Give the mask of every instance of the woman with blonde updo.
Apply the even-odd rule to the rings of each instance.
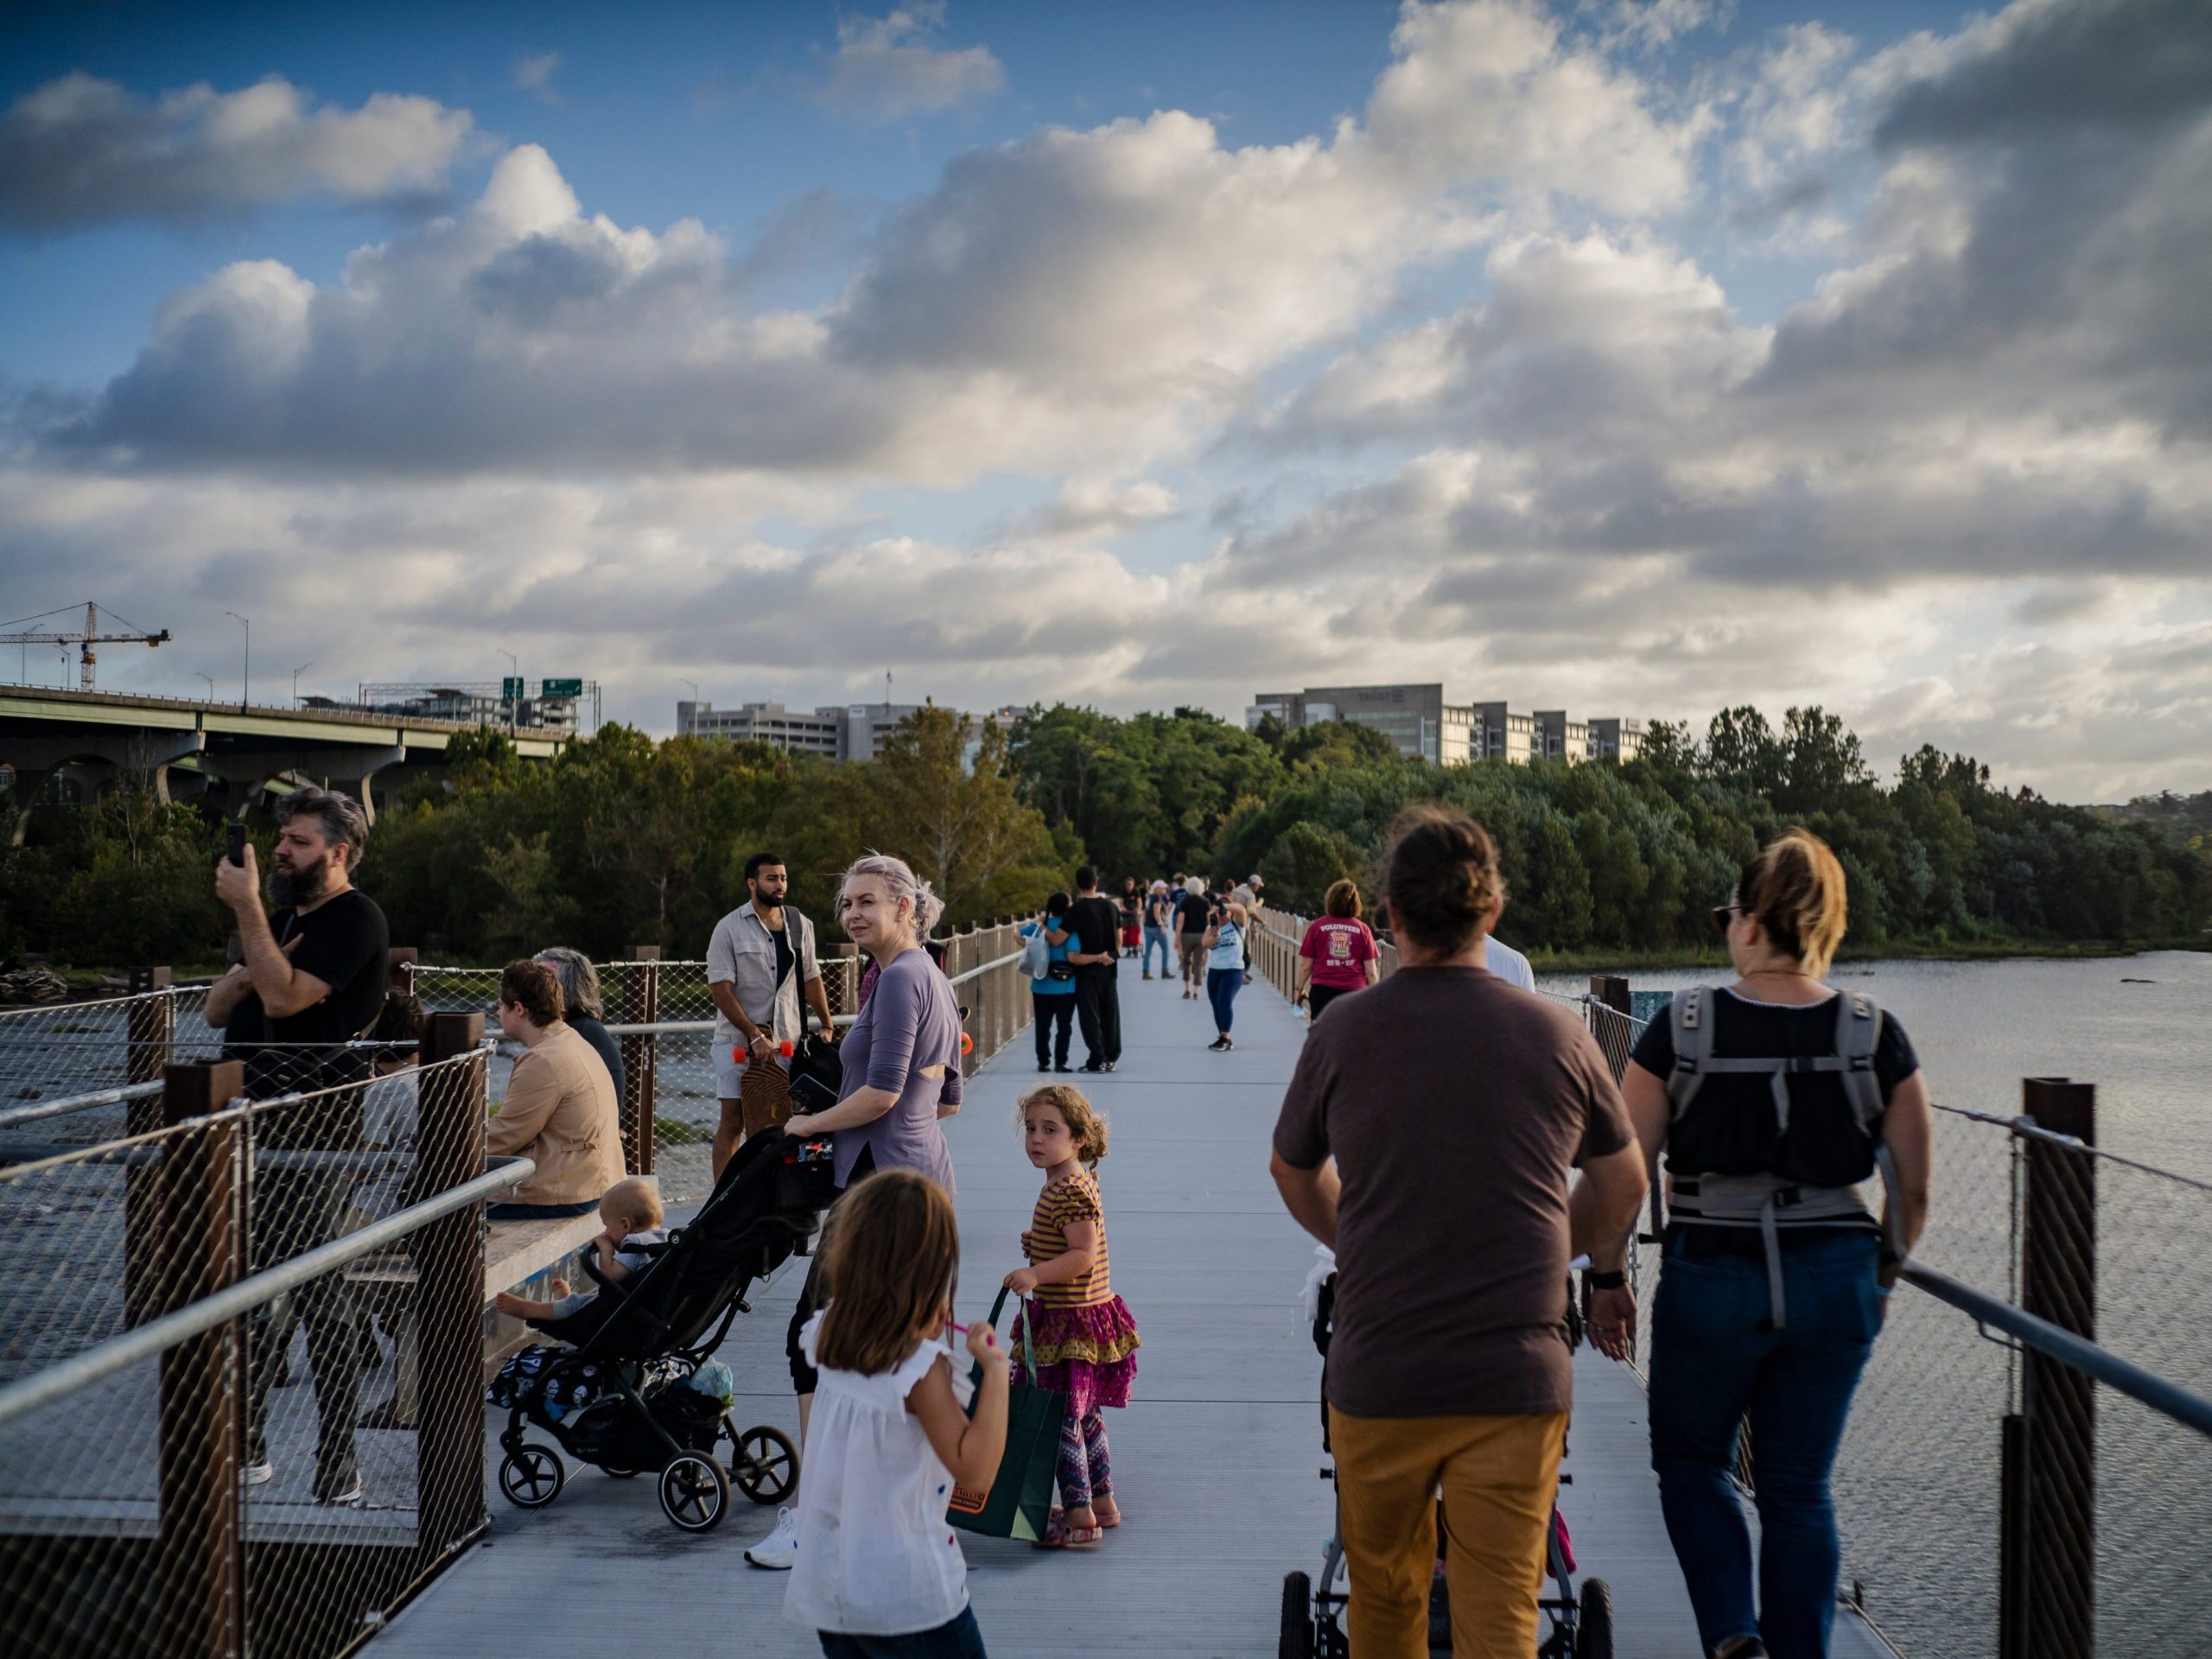
[[[832,1135],[836,1183],[844,1188],[873,1169],[905,1168],[931,1179],[950,1198],[955,1190],[954,1171],[939,1121],[958,1110],[963,1098],[960,1014],[953,988],[922,944],[944,908],[938,898],[902,859],[871,853],[851,864],[841,885],[838,911],[847,934],[879,969],[877,982],[840,1046],[843,1076],[838,1103],[822,1112],[792,1116],[783,1126],[785,1135],[802,1138]],[[811,1268],[787,1332],[787,1358],[798,1401],[803,1442],[819,1373],[803,1346],[804,1327],[818,1306],[819,1280]],[[789,1570],[798,1555],[798,1510],[795,1503],[784,1507],[772,1534],[745,1552],[748,1563],[773,1570]]]
[[[1869,997],[1821,982],[1847,930],[1847,876],[1833,852],[1810,832],[1793,828],[1757,855],[1714,916],[1738,974],[1733,985],[1681,992],[1638,1041],[1622,1090],[1646,1159],[1667,1154],[1672,1207],[1653,1313],[1649,1397],[1652,1453],[1667,1523],[1708,1653],[1732,1659],[1825,1656],[1840,1555],[1828,1480],[1856,1385],[1882,1325],[1887,1295],[1924,1224],[1930,1162],[1930,1107],[1910,1039]],[[1602,1351],[1623,1358],[1631,1348],[1637,1306],[1623,1279],[1625,1236],[1592,1251],[1591,1334]],[[1747,1421],[1760,1529],[1756,1597],[1751,1541],[1733,1479],[1739,1424]],[[1879,1169],[1888,1192],[1878,1220],[1858,1191]]]

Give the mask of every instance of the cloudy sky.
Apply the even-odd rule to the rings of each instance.
[[[716,704],[925,693],[970,708],[1067,697],[1119,712],[1195,702],[1236,719],[1259,688],[1440,678],[1454,699],[1701,720],[1722,703],[1820,702],[1847,715],[1882,762],[1926,740],[2067,799],[2212,785],[2212,16],[2203,0],[2021,0],[1989,13],[1923,0],[1489,0],[1026,5],[750,7],[355,9],[326,21],[118,5],[11,8],[0,49],[0,620],[92,599],[178,643],[103,657],[107,688],[236,694],[241,610],[252,617],[257,691],[350,694],[361,680],[531,675],[597,677],[611,715],[665,732],[691,680]]]

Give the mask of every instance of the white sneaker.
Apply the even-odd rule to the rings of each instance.
[[[779,1507],[776,1525],[771,1534],[743,1552],[745,1560],[753,1566],[771,1570],[788,1571],[794,1566],[798,1543],[798,1527],[795,1506]]]
[[[273,1463],[267,1461],[245,1465],[242,1471],[242,1481],[245,1486],[253,1486],[266,1484],[273,1480]]]
[[[348,1490],[327,1497],[319,1497],[316,1502],[328,1506],[365,1507],[365,1486],[358,1478]]]

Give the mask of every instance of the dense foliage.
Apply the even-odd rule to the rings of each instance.
[[[1465,806],[1497,836],[1513,894],[1506,935],[1533,949],[1665,951],[1709,938],[1707,913],[1756,849],[1789,823],[1803,823],[1834,845],[1850,878],[1853,944],[2194,939],[2212,915],[2212,870],[2202,842],[2182,844],[2152,829],[1993,786],[1986,766],[1927,747],[1903,760],[1896,785],[1878,784],[1853,733],[1820,709],[1790,709],[1779,732],[1754,708],[1724,709],[1697,741],[1682,726],[1659,725],[1643,757],[1624,766],[1488,761],[1446,769],[1402,760],[1373,731],[1339,723],[1286,734],[1267,722],[1250,734],[1191,710],[1124,721],[1065,707],[1035,711],[1017,725],[1012,753],[1023,796],[1121,870],[1264,875],[1280,902],[1310,909],[1329,881],[1346,874],[1373,886],[1384,827],[1407,802],[1437,798]]]
[[[651,943],[677,957],[702,954],[715,919],[743,899],[742,862],[756,849],[779,851],[791,868],[794,902],[826,920],[836,873],[863,849],[899,852],[939,887],[956,925],[1034,906],[1087,855],[1119,876],[1264,874],[1278,902],[1313,909],[1330,880],[1348,874],[1372,887],[1387,823],[1408,801],[1440,798],[1467,807],[1499,838],[1512,893],[1506,937],[1536,950],[1663,953],[1709,939],[1708,912],[1757,848],[1788,823],[1804,823],[1834,845],[1851,879],[1853,946],[2200,940],[2212,918],[2212,850],[2191,821],[2199,800],[2137,803],[2133,817],[2058,804],[1993,786],[1985,766],[1923,747],[1884,786],[1840,720],[1816,709],[1790,710],[1779,731],[1749,707],[1716,715],[1701,738],[1663,724],[1630,764],[1434,766],[1401,759],[1379,734],[1353,724],[1249,731],[1192,709],[1122,719],[1061,705],[1032,709],[1009,729],[925,708],[872,765],[840,766],[755,745],[604,730],[544,766],[521,762],[501,734],[481,733],[378,820],[359,879],[391,916],[394,939],[486,962],[559,940],[604,957]],[[219,954],[226,925],[207,881],[220,832],[199,808],[157,805],[143,789],[117,788],[91,808],[34,813],[26,844],[0,855],[0,953],[44,952],[63,962],[205,963]]]

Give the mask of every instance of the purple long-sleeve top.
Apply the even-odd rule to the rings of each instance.
[[[925,950],[917,947],[900,954],[885,969],[841,1046],[843,1070],[841,1101],[864,1086],[888,1090],[899,1097],[889,1111],[868,1124],[835,1134],[835,1175],[840,1186],[847,1183],[863,1147],[872,1148],[875,1167],[902,1166],[929,1175],[950,1194],[956,1190],[951,1160],[938,1117],[940,1103],[959,1104],[963,1099],[958,1006],[952,986]]]

